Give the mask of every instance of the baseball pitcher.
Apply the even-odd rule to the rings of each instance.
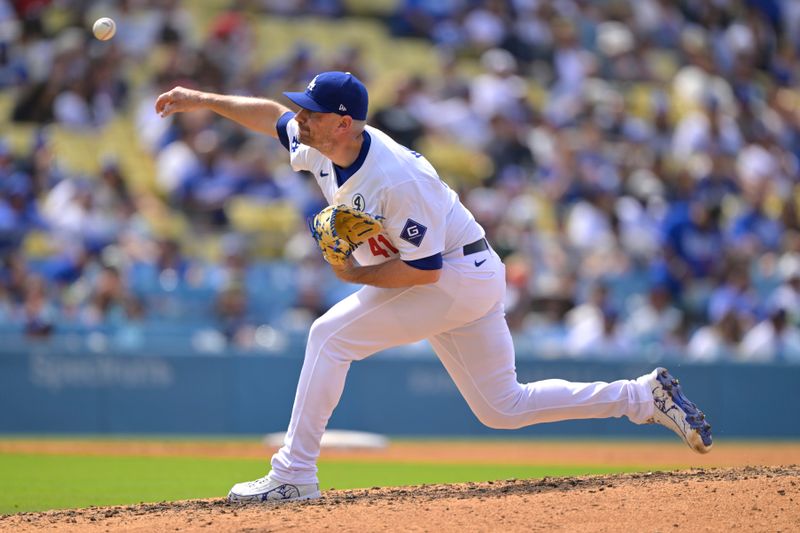
[[[484,230],[424,157],[367,124],[368,91],[350,72],[325,72],[316,76],[302,92],[283,93],[300,108],[296,114],[280,103],[268,99],[213,94],[177,87],[159,96],[154,107],[162,116],[203,108],[213,111],[250,129],[278,138],[288,152],[292,168],[312,172],[330,206],[315,217],[309,228],[338,278],[364,287],[331,308],[311,327],[285,443],[273,457],[268,475],[254,481],[234,485],[227,498],[232,501],[284,501],[320,497],[316,465],[326,424],[341,396],[350,364],[388,348],[427,339],[477,418],[488,427],[506,429],[562,420],[627,416],[635,424],[658,423],[670,428],[696,452],[705,453],[712,447],[711,428],[701,411],[685,396],[678,382],[662,367],[636,379],[610,382],[576,383],[555,379],[522,384],[517,380],[512,339],[504,317],[505,267],[486,239]]]

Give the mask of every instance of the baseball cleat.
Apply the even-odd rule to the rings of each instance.
[[[226,499],[230,502],[281,502],[316,499],[321,496],[318,484],[292,484],[270,479],[268,475],[254,481],[239,483],[232,487]]]
[[[711,426],[705,418],[704,413],[684,395],[677,379],[670,375],[666,368],[655,368],[651,375],[648,383],[654,398],[655,414],[647,423],[657,423],[674,431],[691,448],[700,453],[708,453],[712,446]]]

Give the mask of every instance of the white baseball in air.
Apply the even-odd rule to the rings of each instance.
[[[93,25],[93,33],[96,38],[103,41],[111,39],[115,35],[116,29],[116,24],[113,19],[107,17],[103,17],[96,20]]]

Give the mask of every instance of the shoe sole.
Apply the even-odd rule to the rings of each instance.
[[[672,376],[666,368],[658,369],[656,378],[665,391],[668,393],[672,400],[685,414],[685,419],[701,439],[705,450],[694,448],[701,453],[706,453],[711,449],[712,445],[711,426],[707,421],[703,412],[691,401],[685,395],[677,379]]]
[[[306,495],[293,498],[261,500],[261,494],[245,496],[228,493],[227,501],[233,503],[259,503],[263,504],[284,503],[317,499],[321,497],[321,491],[317,491]]]

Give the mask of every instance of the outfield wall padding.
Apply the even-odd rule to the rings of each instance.
[[[223,356],[126,356],[56,353],[50,349],[0,353],[0,433],[183,434],[257,434],[286,430],[302,360],[300,356],[254,356],[230,354]],[[510,433],[486,428],[475,418],[436,358],[403,358],[379,354],[352,365],[343,397],[330,422],[329,428],[368,431],[392,435],[471,436],[503,436]],[[693,365],[674,362],[667,366],[681,381],[690,397],[705,410],[718,437],[745,438],[800,438],[800,365],[741,365],[733,364]],[[560,378],[576,381],[611,380],[636,377],[651,370],[654,364],[641,362],[619,363],[525,360],[516,363],[520,381]],[[639,437],[667,437],[661,428],[636,426],[623,419],[561,422],[539,425],[511,432],[526,436]]]

